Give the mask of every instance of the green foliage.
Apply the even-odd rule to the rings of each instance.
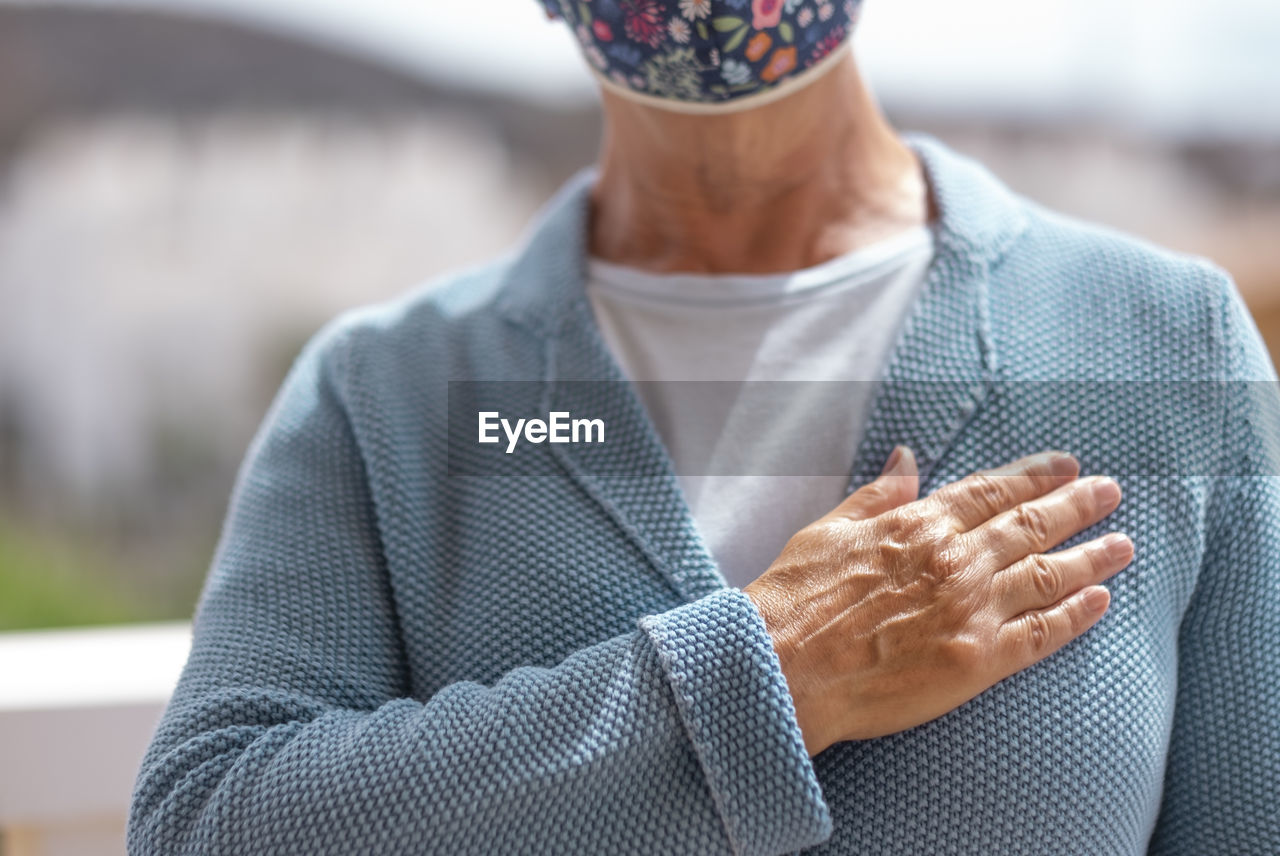
[[[117,623],[154,619],[153,611],[113,588],[109,582],[115,576],[103,573],[100,562],[84,547],[42,533],[26,530],[8,521],[0,521],[0,631]]]

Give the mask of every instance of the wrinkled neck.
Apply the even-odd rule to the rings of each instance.
[[[775,102],[735,113],[708,115],[685,114],[641,104],[609,92],[603,93],[606,126],[599,155],[599,177],[592,191],[591,254],[601,259],[657,272],[770,273],[810,267],[931,219],[931,212],[922,169],[916,157],[891,128],[864,84],[851,54],[815,82]]]

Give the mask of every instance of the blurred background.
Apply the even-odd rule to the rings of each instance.
[[[345,308],[390,297],[430,278],[494,256],[515,242],[537,206],[597,151],[600,121],[595,90],[568,31],[534,0],[487,0],[482,14],[461,0],[89,0],[61,3],[0,1],[0,632],[0,783],[0,854],[118,852],[124,777],[184,656],[185,624],[193,607],[214,547],[239,460],[298,348],[319,326]],[[1280,5],[1270,0],[1040,0],[1036,4],[1007,0],[869,0],[854,45],[890,119],[901,129],[926,131],[984,162],[1013,188],[1054,208],[1213,259],[1233,274],[1274,354],[1280,350]],[[78,767],[89,807],[72,810],[64,773],[46,762],[52,717],[62,709],[116,710],[138,709],[111,772]],[[48,631],[140,622],[136,632]],[[98,689],[68,696],[64,685],[86,686],[97,675]],[[36,798],[42,774],[54,796]]]

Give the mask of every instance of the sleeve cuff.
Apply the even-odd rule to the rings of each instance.
[[[662,613],[641,618],[639,623],[654,645],[736,854],[774,854],[794,851],[822,843],[830,836],[833,824],[811,761],[806,752],[787,685],[762,617],[748,595],[731,587]]]

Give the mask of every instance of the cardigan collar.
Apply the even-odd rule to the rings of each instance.
[[[697,529],[661,439],[598,330],[584,287],[591,189],[598,171],[594,164],[575,173],[540,210],[504,272],[497,310],[536,334],[545,345],[541,378],[546,379],[543,406],[603,418],[612,431],[608,445],[570,444],[549,447],[571,477],[596,498],[679,594],[692,600],[726,585]],[[986,399],[996,370],[988,313],[988,273],[1028,225],[1020,202],[988,170],[929,136],[912,132],[902,138],[920,157],[938,214],[934,223],[936,254],[921,292],[887,361],[886,372],[871,401],[864,434],[850,472],[847,492],[874,478],[895,443],[909,445],[916,454],[924,485],[953,440]]]

